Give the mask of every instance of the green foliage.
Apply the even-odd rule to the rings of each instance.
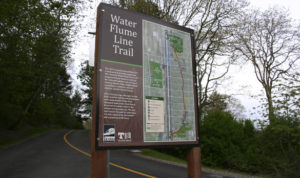
[[[218,110],[210,110],[207,114],[201,121],[200,126],[200,137],[202,153],[202,163],[207,166],[212,167],[219,168],[242,171],[243,172],[264,174],[274,177],[297,177],[300,173],[300,147],[299,143],[300,137],[300,122],[299,118],[293,118],[277,117],[271,125],[260,125],[261,130],[256,130],[251,120],[236,121],[230,113]],[[166,149],[161,148],[156,150],[178,157],[185,160],[189,148],[170,148]]]
[[[81,64],[81,69],[80,73],[78,77],[80,80],[83,87],[82,91],[85,96],[82,101],[81,104],[82,104],[84,108],[81,112],[83,114],[89,114],[91,117],[92,112],[91,109],[92,103],[92,99],[93,79],[94,67],[89,65],[87,60]]]
[[[161,19],[162,17],[162,10],[161,12],[158,6],[155,2],[144,0],[133,0],[135,1],[127,0],[119,0],[119,2],[118,3],[114,3],[116,4],[123,8],[126,8],[130,10],[138,12],[143,14],[148,15]]]
[[[177,10],[179,10],[179,4],[181,4],[178,0],[178,2],[163,2],[151,0],[110,0],[111,4],[127,9],[137,12],[147,15],[152,16],[156,18],[165,20],[173,23],[178,24],[178,20],[175,20],[174,15],[175,15]],[[162,7],[163,3],[167,7]]]
[[[80,92],[77,90],[76,89],[75,93],[71,99],[71,105],[72,111],[72,115],[75,116],[78,121],[82,123],[83,119],[84,120],[82,116],[81,115],[82,99]]]
[[[207,101],[207,102],[206,106],[203,109],[203,110],[205,113],[215,110],[226,111],[224,110],[228,109],[228,105],[227,101],[230,96],[217,93],[218,92],[213,92],[209,97]]]
[[[53,1],[23,0],[4,0],[0,2],[0,89],[0,129],[16,129],[21,128],[25,125],[40,126],[45,126],[49,127],[54,125],[70,127],[77,124],[75,117],[72,112],[72,103],[71,96],[72,90],[70,78],[66,71],[66,64],[68,64],[70,57],[70,47],[73,22],[70,17],[76,14],[78,4],[79,0]]]
[[[261,165],[260,169],[265,172],[273,176],[280,177],[296,177],[299,175],[300,165],[300,148],[299,144],[300,136],[300,123],[299,119],[288,119],[279,117],[270,125],[266,126],[266,128],[260,132],[257,142],[258,153],[262,159],[260,161],[265,163]]]
[[[283,80],[279,85],[277,92],[277,94],[274,98],[274,102],[275,112],[276,114],[282,117],[291,118],[298,118],[299,120],[300,112],[300,82],[299,77],[300,79],[300,73],[296,73],[294,74],[284,78],[284,82]]]
[[[281,84],[278,88],[276,99],[274,96],[274,105],[276,116],[272,123],[268,125],[262,125],[263,129],[259,135],[257,142],[257,146],[262,154],[262,160],[265,164],[260,168],[266,171],[273,176],[280,177],[297,177],[300,173],[300,147],[299,143],[300,137],[300,119],[299,114],[300,108],[299,101],[300,97],[299,78],[299,74],[297,73],[290,78],[285,78],[285,82],[281,82]]]
[[[253,173],[257,172],[257,162],[254,145],[256,132],[252,122],[250,120],[240,121],[235,120],[230,113],[214,109],[208,112],[206,116],[201,120],[200,129],[200,138],[202,153],[202,163],[207,166],[219,168],[231,169]],[[189,148],[175,148],[167,149],[159,148],[158,151],[166,153],[180,158],[185,159]]]
[[[260,125],[262,129],[257,135],[256,143],[255,145],[258,150],[257,154],[259,155],[260,161],[264,163],[259,166],[260,171],[270,174],[275,177],[297,177],[300,173],[300,147],[299,143],[300,137],[300,119],[299,115],[300,109],[299,101],[300,97],[299,78],[299,73],[294,73],[296,74],[286,76],[283,81],[280,81],[280,84],[277,88],[276,94],[273,98],[274,104],[275,117],[272,122],[267,125],[263,124]]]
[[[248,162],[244,158],[244,152],[251,152],[249,145],[244,142],[250,138],[245,136],[251,136],[254,131],[254,127],[251,122],[247,121],[243,122],[239,122],[234,119],[231,114],[219,110],[215,110],[209,112],[205,118],[201,121],[200,138],[202,145],[202,159],[203,163],[209,166],[245,170],[249,168]]]

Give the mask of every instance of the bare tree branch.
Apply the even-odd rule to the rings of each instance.
[[[261,83],[265,91],[265,95],[267,99],[269,118],[270,122],[274,116],[273,99],[273,90],[281,78],[285,75],[289,73],[295,63],[299,60],[300,56],[299,39],[300,35],[299,28],[293,24],[286,11],[272,8],[263,12],[253,10],[249,13],[245,14],[244,20],[240,24],[240,26],[234,37],[235,41],[234,43],[235,52],[234,56],[240,57],[252,63],[257,80]]]

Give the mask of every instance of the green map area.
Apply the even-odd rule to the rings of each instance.
[[[162,71],[160,63],[149,61],[150,66],[151,78],[151,87],[161,88],[163,87],[162,80]]]
[[[191,46],[191,38],[189,33],[184,32],[145,20],[143,22],[143,85],[144,103],[144,114],[144,142],[167,142],[190,141],[196,141],[195,120],[195,108],[194,101],[192,57]],[[159,97],[164,99],[159,101],[150,98],[152,97]]]
[[[179,37],[172,35],[167,35],[167,38],[170,42],[172,47],[173,46],[174,48],[177,53],[182,53],[183,51],[183,40]]]

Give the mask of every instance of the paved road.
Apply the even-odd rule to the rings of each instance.
[[[90,158],[67,145],[62,137],[69,131],[65,130],[57,130],[31,139],[25,142],[9,148],[0,152],[0,177],[4,178],[81,178],[90,177]],[[114,150],[110,152],[110,159],[112,163],[156,177],[167,178],[182,178],[187,177],[187,172],[186,168],[176,166],[158,162],[142,158],[127,150]],[[85,152],[90,153],[90,143],[87,131],[81,130],[76,130],[67,136],[68,141],[72,144]],[[134,178],[145,177],[119,168],[114,166],[110,166],[110,178]],[[220,176],[203,173],[203,178],[218,177],[223,177]]]

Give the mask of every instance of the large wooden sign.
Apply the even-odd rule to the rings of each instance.
[[[199,144],[197,110],[196,84],[195,75],[193,30],[127,10],[122,9],[106,4],[100,4],[100,22],[97,28],[96,61],[97,59],[97,82],[96,131],[96,148],[99,149],[136,147],[182,145],[192,145]]]

